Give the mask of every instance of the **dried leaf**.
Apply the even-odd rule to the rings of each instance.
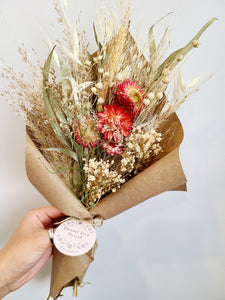
[[[70,147],[70,144],[68,139],[64,136],[58,123],[56,117],[55,113],[51,105],[51,102],[54,102],[54,98],[52,97],[52,93],[50,89],[51,88],[48,88],[46,83],[49,78],[49,74],[51,63],[54,48],[53,48],[47,59],[45,66],[43,70],[43,87],[42,92],[43,90],[43,95],[46,111],[49,119],[49,123],[51,124],[53,130],[57,136],[58,138],[65,146]],[[60,114],[58,110],[57,111],[58,115]],[[56,110],[56,106],[55,104],[55,108]]]
[[[65,154],[72,158],[73,160],[78,161],[78,158],[76,153],[69,149],[65,148],[48,148],[43,150],[48,151],[52,151],[60,153]]]
[[[161,76],[163,69],[167,68],[168,69],[173,70],[175,67],[179,62],[179,61],[177,58],[182,55],[183,56],[184,56],[193,48],[193,44],[191,43],[195,40],[198,40],[203,33],[213,22],[217,20],[218,19],[214,17],[205,24],[194,37],[186,46],[182,48],[177,50],[170,55],[160,66],[157,70],[155,76],[155,80],[156,80]]]

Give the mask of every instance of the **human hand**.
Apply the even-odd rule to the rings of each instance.
[[[53,226],[54,220],[64,215],[58,210],[51,206],[42,208],[31,210],[26,215],[8,242],[0,251],[0,299],[9,293],[19,288],[35,276],[40,270],[52,254],[52,245],[47,231]]]

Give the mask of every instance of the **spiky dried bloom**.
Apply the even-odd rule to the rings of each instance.
[[[134,117],[140,114],[140,113],[143,108],[143,100],[145,96],[140,86],[137,85],[135,81],[132,81],[132,82],[128,79],[118,84],[118,85],[116,93],[117,97],[119,103],[128,110],[133,117]]]
[[[77,121],[77,117],[74,126],[74,137],[76,141],[77,141],[79,145],[83,144],[83,147],[88,148],[96,146],[96,145],[100,140],[100,135],[98,130],[97,129],[97,125],[95,121],[95,120],[92,119],[87,117],[82,116],[84,117],[79,118],[79,121]]]

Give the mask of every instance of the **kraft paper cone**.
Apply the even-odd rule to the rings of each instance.
[[[95,217],[101,217],[104,219],[109,219],[126,210],[160,193],[171,190],[186,190],[186,179],[180,163],[179,154],[179,147],[183,137],[183,129],[175,112],[164,124],[160,130],[169,141],[166,145],[163,152],[157,156],[157,160],[149,167],[123,185],[116,193],[112,193],[104,198],[92,209],[87,211],[81,203],[67,188],[64,183],[58,175],[50,173],[47,169],[51,169],[48,163],[37,148],[27,133],[26,148],[26,169],[28,177],[31,182],[48,201],[50,203],[61,211],[66,215],[82,219],[90,220]],[[68,257],[54,250],[50,294],[54,299],[58,297],[62,289],[68,285],[72,285],[72,282],[77,276],[81,282],[89,265],[93,260],[97,244],[87,254],[77,257]],[[167,136],[168,127],[171,129],[169,135]]]
[[[67,188],[59,176],[50,172],[51,168],[48,163],[37,148],[27,133],[26,140],[26,155],[25,159],[27,175],[30,181],[37,189],[48,201],[52,205],[60,210],[66,215],[75,217],[79,219],[87,220],[91,220],[92,217],[82,204]],[[94,259],[94,254],[97,247],[97,242],[94,247],[87,253],[78,257],[72,257],[66,256],[54,249],[51,280],[50,296],[56,299],[64,287],[71,285],[73,285],[73,281],[76,277],[81,282],[90,264]]]
[[[52,270],[51,283],[50,294],[54,299],[58,297],[63,288],[67,286],[73,286],[73,279],[77,277],[79,280],[81,282],[90,264],[94,259],[95,251],[97,247],[97,242],[94,247],[87,253],[80,256],[74,257],[62,255],[56,248],[54,248],[53,255],[53,265]]]

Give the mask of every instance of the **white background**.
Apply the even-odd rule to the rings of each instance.
[[[183,71],[186,81],[205,72],[213,72],[213,78],[208,82],[182,106],[178,113],[184,128],[185,136],[180,151],[181,161],[188,180],[188,192],[168,192],[158,196],[106,222],[98,232],[99,247],[96,254],[95,261],[90,267],[84,280],[93,283],[79,290],[79,300],[125,300],[225,300],[225,219],[224,215],[225,187],[225,122],[224,113],[225,109],[224,98],[225,74],[225,27],[224,23],[225,11],[225,0],[184,0],[179,2],[175,0],[134,0],[133,21],[138,24],[142,33],[147,34],[148,27],[170,11],[177,11],[173,28],[171,51],[182,46],[191,39],[204,23],[215,16],[220,19],[211,26],[201,39],[201,46],[189,57]],[[25,132],[23,122],[11,111],[1,98],[0,105],[0,247],[4,245],[28,209],[47,205],[46,201],[31,185],[26,177],[24,163]],[[47,36],[51,36],[53,31],[50,24],[55,22],[55,15],[52,0],[13,0],[0,0],[0,57],[3,57],[7,65],[12,65],[18,70],[24,69],[17,53],[17,45],[24,42],[27,48],[36,48],[43,63],[49,51],[45,41]],[[31,299],[36,300],[45,299],[48,294],[50,277],[50,261],[35,278],[19,290],[4,298],[8,300]],[[75,5],[74,16],[82,9],[82,21],[88,33],[92,50],[94,50],[94,42],[92,30],[92,23],[94,16],[94,0],[69,0]],[[64,290],[64,299],[72,299],[72,289]]]

